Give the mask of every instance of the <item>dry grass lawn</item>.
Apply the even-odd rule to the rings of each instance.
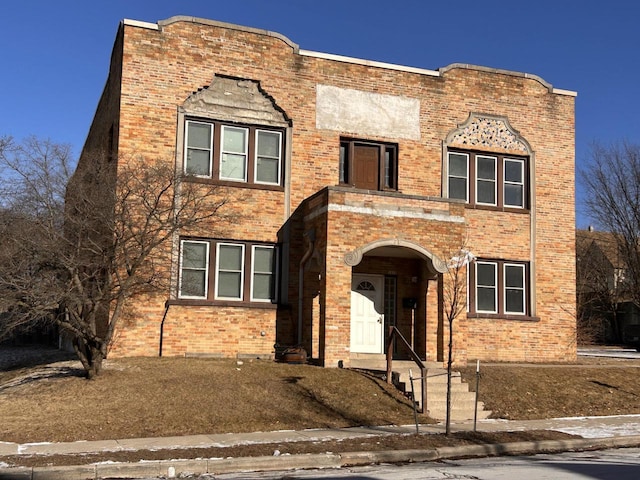
[[[325,369],[313,366],[279,364],[268,361],[245,362],[239,366],[236,361],[190,358],[133,358],[107,361],[104,373],[91,382],[82,378],[76,361],[10,370],[0,373],[0,441],[19,442],[94,440],[213,433],[241,432],[364,425],[406,424],[413,421],[411,404],[394,388],[376,379],[345,369]]]
[[[535,419],[574,416],[594,416],[628,414],[640,414],[640,360],[598,359],[581,358],[577,365],[513,365],[507,364],[482,366],[479,393],[480,400],[484,400],[487,409],[492,410],[493,417],[508,419]],[[463,378],[475,389],[475,366],[462,369]]]
[[[230,360],[183,358],[138,358],[109,360],[103,375],[92,381],[84,380],[78,362],[54,350],[39,351],[37,356],[6,355],[7,350],[0,351],[0,441],[24,443],[31,442],[91,440],[367,425],[413,424],[411,403],[393,388],[375,378],[355,371],[273,363],[266,361],[248,361],[241,364]],[[575,365],[482,365],[480,399],[500,418],[519,419],[640,413],[640,361],[598,360],[586,359]],[[35,465],[58,465],[108,460],[133,461],[173,457],[189,458],[215,456],[269,455],[276,448],[286,453],[413,448],[430,448],[444,445],[566,438],[566,434],[555,432],[458,433],[449,437],[439,435],[393,435],[388,437],[334,442],[302,442],[283,445],[259,445],[174,451],[113,452],[86,456],[33,457],[3,458],[8,464]],[[475,387],[475,367],[462,370],[465,379]],[[421,416],[422,424],[431,420]]]

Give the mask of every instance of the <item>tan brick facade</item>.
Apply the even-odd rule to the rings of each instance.
[[[352,343],[353,275],[367,275],[384,283],[379,309],[382,336],[391,322],[413,340],[415,349],[424,359],[442,361],[446,335],[441,290],[445,260],[463,244],[478,258],[526,266],[525,286],[526,310],[523,315],[462,315],[455,323],[455,357],[458,364],[471,360],[526,361],[570,361],[575,358],[574,171],[574,93],[555,89],[536,76],[455,64],[433,72],[307,52],[278,34],[205,20],[176,17],[156,24],[125,21],[119,29],[108,82],[85,148],[104,148],[106,132],[114,131],[118,157],[141,156],[174,163],[182,170],[185,148],[185,122],[191,118],[260,126],[259,117],[282,132],[281,183],[274,188],[224,182],[238,200],[227,207],[240,215],[239,220],[215,237],[215,242],[247,242],[246,251],[254,244],[274,244],[279,248],[278,301],[273,303],[218,301],[189,302],[179,298],[176,278],[171,289],[152,298],[136,299],[136,314],[120,326],[111,355],[162,355],[271,356],[276,343],[282,346],[301,344],[325,366],[349,365]],[[525,208],[484,207],[447,198],[448,150],[524,159]],[[396,148],[397,160],[389,174],[396,185],[373,192],[340,183],[340,141],[367,141]],[[242,87],[251,89],[261,112],[250,112],[251,105],[242,104],[252,121],[234,116],[233,100]],[[216,92],[220,85],[233,90],[229,107]],[[180,267],[178,241],[172,249],[174,278]],[[184,232],[200,239],[209,238],[206,225],[197,232]],[[403,305],[403,299],[417,299],[415,312]]]

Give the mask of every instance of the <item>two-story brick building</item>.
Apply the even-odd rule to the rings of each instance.
[[[170,161],[193,181],[220,185],[243,199],[227,206],[240,217],[222,236],[212,236],[205,227],[182,234],[172,243],[171,290],[143,299],[131,299],[142,313],[120,327],[111,355],[157,355],[162,344],[162,355],[272,356],[276,345],[301,345],[325,366],[349,365],[352,354],[383,354],[388,326],[397,326],[424,360],[443,360],[448,325],[443,319],[443,277],[449,256],[463,245],[477,257],[467,271],[468,304],[455,329],[455,360],[568,361],[575,359],[574,92],[558,89],[534,75],[461,64],[429,70],[306,51],[278,33],[190,17],[173,17],[155,24],[124,20],[119,27],[113,51],[109,76],[79,165],[87,169],[91,150],[108,149],[120,160],[135,155]]]

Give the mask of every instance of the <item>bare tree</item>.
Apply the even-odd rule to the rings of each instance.
[[[474,257],[472,253],[466,248],[466,243],[455,253],[454,253],[447,263],[448,270],[443,274],[442,290],[443,288],[443,307],[444,315],[448,325],[448,346],[447,369],[447,382],[445,431],[446,435],[450,435],[451,413],[451,385],[453,361],[453,349],[454,321],[466,310],[467,304],[467,298],[466,294],[467,286],[467,267]]]
[[[622,341],[622,331],[619,313],[622,306],[630,297],[628,285],[622,274],[624,270],[624,262],[619,254],[617,241],[614,235],[608,232],[601,232],[590,229],[586,231],[579,230],[576,234],[576,257],[577,325],[578,342],[583,344],[604,341],[606,335],[616,342]]]
[[[114,160],[100,155],[84,159],[72,177],[69,147],[31,138],[20,144],[5,138],[0,159],[4,168],[2,186],[5,202],[0,226],[3,237],[0,270],[0,312],[4,312],[0,335],[18,326],[38,321],[54,322],[73,339],[74,348],[89,378],[99,374],[128,301],[132,296],[160,291],[169,294],[172,246],[178,232],[189,232],[206,222],[209,234],[232,220],[222,209],[229,201],[228,196],[214,186],[183,178],[176,174],[173,162],[139,158]]]
[[[585,189],[585,204],[590,215],[600,230],[610,233],[621,264],[615,273],[613,279],[617,288],[613,290],[615,303],[619,302],[621,297],[640,306],[640,146],[625,142],[621,142],[606,146],[594,144],[591,149],[589,162],[581,172],[581,179]]]

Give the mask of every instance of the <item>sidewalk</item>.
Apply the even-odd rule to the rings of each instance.
[[[414,450],[371,452],[357,452],[341,454],[314,454],[266,457],[192,460],[171,460],[126,464],[113,463],[65,467],[0,468],[0,478],[31,479],[77,479],[108,477],[164,476],[170,478],[183,472],[198,473],[222,473],[258,470],[284,470],[294,468],[338,468],[342,466],[387,462],[425,461],[464,456],[479,456],[573,450],[630,446],[640,446],[640,414],[604,417],[583,417],[525,421],[483,420],[477,422],[477,430],[489,432],[502,431],[553,430],[578,435],[584,439],[556,441],[526,442],[497,445],[475,445],[460,447],[450,447],[418,451]],[[20,444],[0,442],[0,456],[27,455],[83,454],[139,450],[157,450],[186,448],[223,447],[246,444],[334,440],[395,434],[411,434],[416,432],[415,425],[366,427],[229,434],[113,440],[86,442]],[[444,433],[444,424],[418,426],[421,434]],[[473,430],[473,422],[452,423],[452,432]]]

